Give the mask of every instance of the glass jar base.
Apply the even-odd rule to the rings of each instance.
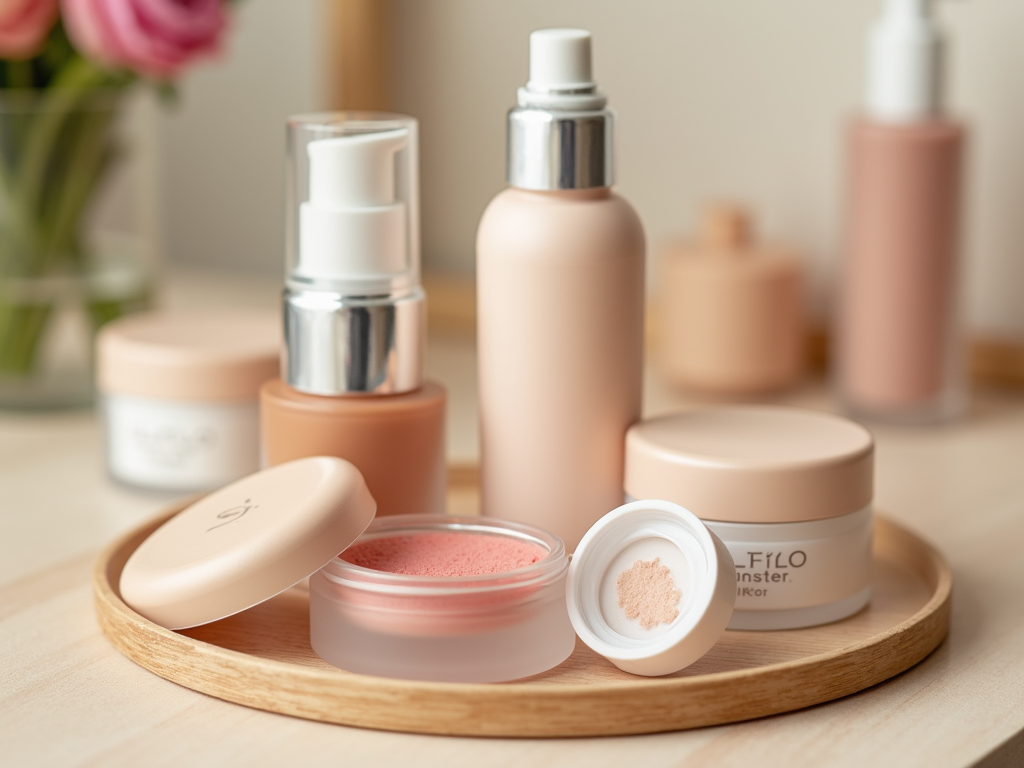
[[[92,372],[84,371],[71,371],[62,376],[46,375],[6,376],[0,375],[0,409],[34,411],[88,408],[93,404],[95,395]]]
[[[434,636],[412,633],[405,634],[383,631],[346,618],[338,604],[323,595],[316,582],[322,575],[311,578],[310,599],[310,642],[314,652],[329,663],[351,673],[410,680],[470,683],[497,683],[531,676],[555,667],[570,656],[575,646],[575,633],[570,623],[563,599],[550,601],[528,617],[512,623],[463,634],[445,634]],[[558,586],[565,592],[561,580]]]
[[[862,422],[915,426],[949,423],[964,416],[969,406],[969,390],[965,382],[958,380],[933,396],[922,398],[916,402],[894,403],[855,396],[841,386],[835,388],[840,407],[849,417]]]

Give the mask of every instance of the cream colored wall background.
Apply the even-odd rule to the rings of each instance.
[[[291,114],[325,106],[327,80],[320,64],[324,45],[321,4],[330,0],[246,0],[235,5],[234,27],[219,61],[199,63],[180,85],[178,105],[162,111],[160,121],[163,252],[169,261],[221,268],[282,272],[283,268],[284,218],[285,119]]]
[[[879,0],[517,0],[396,0],[397,108],[417,116],[422,124],[424,254],[428,269],[471,272],[475,226],[488,199],[503,186],[504,115],[527,74],[527,33],[540,26],[585,26],[595,33],[596,75],[618,113],[619,187],[637,206],[647,226],[653,253],[668,236],[692,230],[700,206],[709,199],[734,196],[756,208],[767,235],[802,245],[813,268],[812,307],[824,315],[841,232],[843,122],[860,103],[864,31],[878,11]],[[322,105],[325,79],[318,67],[323,42],[319,0],[250,0],[240,5],[240,26],[225,64],[198,72],[186,84],[181,112],[165,120],[166,240],[171,259],[278,270],[281,256],[283,118],[287,113]],[[965,295],[970,326],[986,333],[1024,334],[1024,13],[1022,0],[938,3],[951,43],[949,101],[956,112],[968,115],[973,128],[965,253]]]

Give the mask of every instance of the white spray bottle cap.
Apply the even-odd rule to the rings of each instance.
[[[606,97],[597,91],[597,86],[592,77],[592,39],[590,31],[579,29],[554,28],[537,30],[530,34],[530,72],[528,84],[518,90],[519,105],[555,109],[600,109],[606,105]]]
[[[904,122],[926,119],[941,112],[944,41],[931,13],[932,0],[886,0],[882,16],[870,31],[868,43],[867,111],[870,116],[881,121]]]
[[[395,155],[408,146],[409,130],[399,129],[345,135],[311,141],[307,146],[309,165],[309,198],[301,204],[299,214],[299,251],[295,274],[310,281],[327,281],[344,286],[353,286],[349,291],[390,292],[398,279],[413,277],[414,264],[410,253],[407,206],[396,194]]]

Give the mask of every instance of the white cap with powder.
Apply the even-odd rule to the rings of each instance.
[[[735,572],[733,560],[723,543],[691,512],[672,502],[645,499],[624,505],[602,517],[587,533],[574,553],[567,579],[567,605],[574,628],[583,642],[626,672],[648,676],[668,675],[692,664],[714,646],[729,622],[735,601]]]

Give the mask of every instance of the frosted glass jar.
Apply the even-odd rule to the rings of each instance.
[[[174,314],[157,312],[129,316],[104,326],[97,341],[97,379],[101,397],[108,471],[117,481],[144,488],[184,492],[212,490],[259,469],[258,391],[261,384],[279,374],[280,324],[274,313],[232,312]]]
[[[666,499],[689,508],[724,542],[736,566],[736,603],[729,629],[762,630],[790,629],[827,623],[850,616],[866,606],[871,597],[873,458],[873,438],[865,428],[845,418],[811,410],[774,406],[734,406],[697,410],[635,424],[627,434],[625,497]]]
[[[393,678],[454,682],[498,682],[529,676],[552,668],[568,658],[576,643],[566,606],[566,577],[569,563],[561,539],[534,527],[494,520],[417,515],[401,515],[376,519],[353,546],[375,539],[402,536],[412,549],[424,534],[449,533],[494,536],[537,545],[547,554],[539,561],[513,570],[473,576],[422,576],[376,570],[353,564],[339,556],[310,578],[310,637],[313,650],[324,660],[349,672]]]

